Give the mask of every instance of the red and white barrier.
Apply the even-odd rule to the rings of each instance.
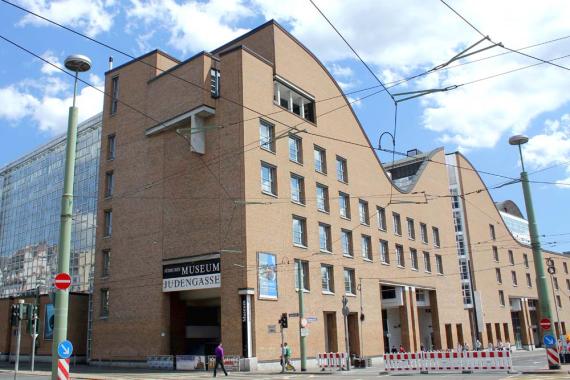
[[[70,380],[70,374],[69,367],[70,359],[68,358],[66,359],[58,359],[58,380]]]
[[[341,353],[335,353],[331,352],[329,353],[321,353],[317,354],[317,361],[318,367],[323,370],[328,369],[347,370],[347,354],[343,352]]]
[[[549,366],[554,365],[560,365],[560,359],[558,350],[555,346],[554,348],[546,348]]]
[[[403,372],[410,373],[415,372],[419,373],[422,369],[423,363],[422,364],[423,357],[423,353],[399,353],[385,354],[384,359],[386,371],[391,372]]]
[[[496,370],[501,371],[508,371],[512,370],[512,359],[510,351],[471,351],[467,353],[467,359],[465,367],[465,371],[474,371],[478,372],[485,371],[492,371]]]

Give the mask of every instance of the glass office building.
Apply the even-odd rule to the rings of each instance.
[[[0,169],[0,298],[22,295],[33,292],[39,287],[41,293],[47,293],[53,285],[53,278],[56,273],[60,223],[61,201],[63,186],[66,137],[61,136],[14,162]],[[78,128],[77,149],[75,168],[73,220],[71,250],[70,273],[72,280],[71,292],[90,292],[92,283],[95,245],[96,214],[98,175],[101,133],[101,114],[81,123]]]

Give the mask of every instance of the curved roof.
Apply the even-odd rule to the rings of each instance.
[[[511,200],[504,200],[506,201],[499,202],[495,202],[495,204],[498,210],[520,218],[525,219],[519,207]]]

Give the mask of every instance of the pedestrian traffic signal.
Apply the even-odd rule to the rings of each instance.
[[[35,325],[36,330],[34,333],[34,320],[37,320],[38,316],[38,306],[33,304],[27,304],[27,306],[28,312],[27,310],[28,318],[28,331],[32,334],[36,333],[37,334],[39,330],[39,323],[36,322]]]
[[[19,316],[19,305],[14,304],[12,305],[11,306],[11,323],[14,327],[15,326],[18,324]]]
[[[278,321],[281,327],[282,328],[288,328],[288,318],[287,313],[282,313],[281,317]]]

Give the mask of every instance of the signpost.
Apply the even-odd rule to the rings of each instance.
[[[551,323],[550,319],[546,318],[544,318],[540,320],[540,327],[545,330],[550,330],[551,328]]]
[[[545,335],[543,340],[546,347],[551,348],[549,347],[554,347],[556,344],[556,340],[554,336],[550,335]]]
[[[63,340],[65,341],[60,342],[58,346],[58,353],[59,357],[63,359],[67,359],[70,358],[73,352],[73,346],[71,342],[67,340]]]
[[[71,284],[71,278],[69,274],[67,273],[60,273],[56,275],[55,280],[55,287],[59,290],[65,290],[69,288]]]

